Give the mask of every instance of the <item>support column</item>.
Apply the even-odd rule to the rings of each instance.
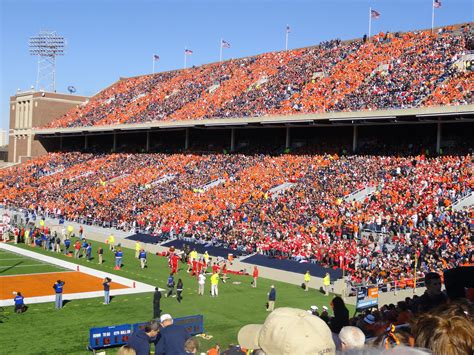
[[[112,152],[116,152],[117,146],[117,133],[114,132],[113,135],[113,143]]]
[[[16,163],[17,161],[17,136],[15,135],[14,134],[13,150],[13,162]]]
[[[146,133],[146,149],[145,147],[146,152],[149,152],[150,148],[150,133],[148,130]]]
[[[285,148],[290,148],[291,144],[291,136],[290,127],[287,127],[286,130],[286,135]]]
[[[184,149],[187,150],[189,149],[189,128],[186,128],[185,131],[185,145]]]
[[[19,129],[20,121],[19,115],[20,111],[20,106],[18,102],[16,102],[15,105],[15,123],[13,128],[15,129]]]
[[[84,137],[84,150],[87,150],[88,148],[88,137],[87,133]]]
[[[437,129],[436,146],[436,153],[439,154],[440,152],[441,147],[441,143],[442,129],[441,122],[438,122],[437,125]]]
[[[231,130],[231,136],[230,151],[233,152],[235,151],[235,130],[233,127]]]
[[[64,149],[63,148],[63,136],[60,136],[60,150]]]
[[[32,134],[30,134],[32,133],[28,134],[27,139],[27,154],[25,154],[29,157],[31,156],[32,140]]]
[[[353,128],[353,137],[352,152],[356,152],[357,148],[358,138],[358,127],[354,125]]]

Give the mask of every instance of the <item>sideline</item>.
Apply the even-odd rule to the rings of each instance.
[[[97,270],[91,268],[55,258],[13,246],[6,243],[0,243],[0,250],[4,250],[9,251],[58,266],[59,266],[72,271],[78,271],[93,276],[97,277],[102,279],[106,277],[112,276],[115,281],[130,288],[111,291],[111,296],[149,292],[154,292],[155,286],[147,284],[127,278],[113,274],[113,275]],[[77,293],[70,294],[66,293],[62,296],[64,300],[103,297],[103,290],[100,291]],[[28,304],[50,302],[54,302],[55,298],[54,294],[49,296],[25,298],[25,303]],[[14,306],[13,296],[12,299],[4,300],[0,300],[0,306]]]

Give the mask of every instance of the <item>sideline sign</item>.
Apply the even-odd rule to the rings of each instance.
[[[378,306],[378,288],[376,287],[362,287],[364,288],[359,288],[357,292],[357,297],[356,310],[358,311]]]
[[[125,345],[128,341],[132,333],[140,329],[143,329],[146,323],[136,323],[134,324],[125,324],[114,326],[95,328],[90,328],[89,333],[89,343],[88,350],[94,350],[104,348],[120,346]],[[190,335],[196,335],[204,332],[203,319],[203,315],[193,315],[174,319],[172,323],[183,326]]]
[[[95,349],[118,346],[121,346],[127,343],[132,331],[132,324],[122,324],[122,325],[94,328],[90,328],[89,347],[90,350]]]

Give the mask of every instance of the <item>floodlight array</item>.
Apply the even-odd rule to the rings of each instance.
[[[56,35],[57,34],[53,33],[43,32],[36,36],[30,37],[29,42],[29,50],[30,54],[35,56],[52,57],[62,55],[64,55],[65,41],[64,37]]]

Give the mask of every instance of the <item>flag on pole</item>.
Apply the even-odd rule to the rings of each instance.
[[[372,9],[371,12],[371,18],[376,19],[380,18],[380,13],[377,11]]]
[[[156,61],[158,61],[160,59],[159,55],[154,54],[153,56],[153,60]]]
[[[232,45],[228,42],[224,40],[221,41],[221,46],[224,48],[230,48],[231,46]]]
[[[287,25],[286,28],[286,32],[289,33],[291,32],[291,29],[289,25]]]
[[[434,0],[433,5],[434,8],[440,8],[442,5],[441,0]]]
[[[189,49],[185,49],[185,55],[189,55],[193,54],[193,51]]]

